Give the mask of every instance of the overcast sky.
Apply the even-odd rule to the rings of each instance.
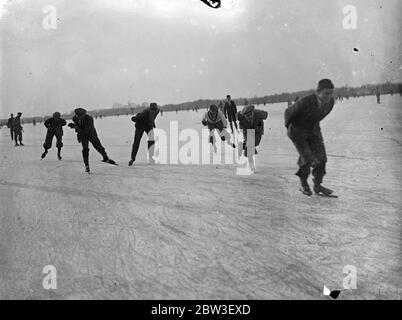
[[[401,40],[401,0],[302,0],[225,0],[221,9],[212,9],[197,0],[16,0],[6,6],[0,19],[1,50],[0,59],[1,82],[0,117],[4,118],[11,112],[21,111],[27,116],[48,114],[56,110],[69,111],[78,105],[93,109],[111,107],[113,103],[155,101],[161,104],[190,101],[200,98],[220,98],[229,93],[234,97],[246,97],[314,88],[319,78],[330,77],[338,87],[347,84],[351,86],[375,82],[402,81]],[[345,5],[354,5],[357,9],[358,22],[356,30],[344,30],[342,23],[344,16],[342,10]],[[46,15],[42,11],[45,5],[53,5],[57,11],[58,22],[56,30],[45,30],[41,24]],[[360,52],[353,52],[355,46]]]

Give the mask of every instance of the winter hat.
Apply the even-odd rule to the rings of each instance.
[[[157,103],[154,102],[150,104],[150,109],[154,111],[157,111],[158,109]]]
[[[218,107],[217,106],[213,104],[212,106],[211,104],[209,110],[213,112],[217,112],[218,111]]]
[[[326,89],[334,89],[334,85],[332,81],[329,79],[324,79],[320,80],[317,87],[317,91],[319,92]]]
[[[61,116],[62,115],[58,112],[54,112],[53,114],[53,118],[60,118]]]
[[[76,108],[74,111],[77,116],[81,116],[86,114],[87,111],[85,109],[81,108]]]

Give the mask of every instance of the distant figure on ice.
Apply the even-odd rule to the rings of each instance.
[[[11,141],[14,141],[14,118],[13,114],[10,114],[10,118],[8,119],[7,126],[10,129]]]
[[[22,113],[20,112],[18,112],[17,117],[14,118],[13,124],[14,136],[15,142],[15,146],[21,145],[19,146],[24,146],[24,144],[22,142],[22,136],[23,128],[21,124],[21,119]],[[18,143],[19,141],[19,145]]]
[[[131,119],[135,124],[135,133],[133,145],[132,147],[131,158],[128,164],[131,167],[136,158],[142,137],[144,132],[148,135],[148,148],[149,162],[153,164],[155,161],[153,157],[155,144],[154,133],[153,129],[156,128],[155,121],[157,116],[160,111],[156,103],[151,103],[149,107],[144,110],[140,113],[132,117]]]
[[[66,120],[61,118],[60,112],[54,112],[52,118],[47,119],[44,123],[44,125],[47,129],[46,137],[43,146],[45,150],[43,154],[41,155],[41,159],[44,159],[52,145],[53,138],[55,135],[56,139],[57,154],[58,160],[62,160],[61,154],[61,150],[63,146],[62,140],[63,132],[63,128],[66,124]]]
[[[300,178],[301,184],[300,190],[305,194],[310,196],[312,193],[307,180],[310,173],[310,168],[313,168],[312,175],[313,173],[314,191],[316,194],[331,195],[333,191],[322,186],[321,184],[326,173],[326,164],[327,160],[325,148],[320,127],[320,121],[324,119],[332,110],[334,105],[334,86],[331,80],[327,79],[323,79],[319,81],[316,93],[304,97],[292,106],[286,109],[285,114],[285,125],[288,136],[295,146],[299,154],[298,164],[299,168],[296,174]]]
[[[248,159],[249,165],[251,170],[255,172],[255,167],[253,157],[254,154],[257,154],[256,147],[260,144],[262,137],[264,133],[264,122],[268,116],[268,112],[263,110],[255,109],[255,105],[249,105],[244,107],[242,111],[238,112],[237,117],[239,119],[239,123],[240,127],[243,132],[244,141],[242,148],[244,150],[244,154]],[[247,129],[254,130],[254,144],[251,150],[248,150],[248,144],[253,144],[253,141],[248,141]]]
[[[235,102],[232,100],[230,95],[228,95],[227,94],[226,99],[224,106],[224,114],[227,119],[228,119],[232,133],[234,133],[233,126],[233,122],[237,131],[238,131],[238,127],[236,121],[237,108]]]
[[[214,131],[217,130],[220,137],[222,141],[226,141],[228,144],[234,148],[237,146],[230,140],[230,134],[225,130],[227,127],[227,121],[223,113],[219,109],[216,105],[211,105],[208,112],[206,112],[202,120],[202,125],[207,126],[210,132],[209,137],[209,142],[213,148],[213,149],[216,154],[217,150],[214,135]]]
[[[109,158],[98,137],[96,130],[94,126],[94,121],[92,117],[87,114],[85,109],[81,108],[74,109],[75,114],[72,120],[74,122],[68,124],[69,127],[74,129],[77,133],[77,138],[78,142],[82,144],[82,151],[83,159],[85,166],[86,172],[90,173],[89,162],[89,141],[97,151],[101,154],[103,158],[103,162],[111,164],[116,165],[115,161]]]
[[[32,121],[33,126],[36,126],[36,120],[35,117]]]
[[[378,104],[382,103],[380,101],[380,91],[377,87],[376,92],[377,104]]]

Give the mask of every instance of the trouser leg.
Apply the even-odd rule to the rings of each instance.
[[[291,139],[296,149],[299,154],[299,157],[297,163],[299,167],[298,171],[296,173],[297,177],[298,175],[302,181],[306,181],[310,173],[310,168],[313,162],[313,154],[310,146],[306,136],[302,134],[296,134],[288,133],[289,138]]]
[[[63,135],[56,135],[56,145],[58,152],[58,156],[60,156],[62,147],[63,147],[62,136]]]
[[[103,159],[104,160],[108,159],[108,156],[105,149],[102,145],[98,137],[96,136],[97,137],[93,137],[89,140],[95,149],[102,155]]]
[[[133,143],[131,155],[131,160],[133,160],[135,161],[137,155],[141,140],[143,134],[145,130],[140,128],[136,128],[135,131],[134,141]]]
[[[50,132],[47,132],[44,144],[43,145],[44,148],[47,153],[47,150],[51,148],[52,144],[52,142],[54,134]]]
[[[313,157],[312,165],[313,171],[312,169],[312,174],[314,178],[314,184],[321,184],[326,173],[326,165],[327,159],[325,147],[324,142],[322,138],[314,135],[309,138],[309,142]]]
[[[81,142],[82,146],[82,152],[84,164],[87,166],[89,165],[89,140],[86,138],[82,138]]]

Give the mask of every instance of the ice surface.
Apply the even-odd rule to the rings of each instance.
[[[25,124],[24,147],[13,147],[7,127],[0,130],[1,173],[0,198],[0,299],[90,299],[94,298],[151,299],[326,299],[322,293],[323,286],[333,289],[342,287],[345,264],[357,267],[357,289],[342,292],[341,299],[401,298],[401,159],[402,155],[401,98],[397,96],[383,96],[381,105],[377,105],[374,97],[347,100],[337,103],[333,111],[321,124],[328,154],[327,175],[323,184],[335,190],[340,199],[303,196],[298,190],[298,181],[295,175],[297,155],[283,127],[284,104],[258,106],[270,112],[257,158],[257,173],[250,176],[237,176],[235,165],[147,165],[146,160],[146,139],[145,135],[134,167],[127,167],[134,133],[134,125],[127,116],[97,119],[95,123],[100,138],[108,153],[120,166],[111,166],[100,162],[101,156],[91,147],[90,156],[92,175],[85,174],[81,156],[81,149],[72,130],[65,128],[63,160],[57,161],[54,144],[46,159],[40,161],[45,131],[43,124]],[[170,120],[178,120],[180,128],[193,128],[201,132],[201,119],[205,110],[198,111],[166,112],[156,122],[158,127],[168,131]],[[53,264],[57,269],[57,290],[44,290],[42,268]]]

